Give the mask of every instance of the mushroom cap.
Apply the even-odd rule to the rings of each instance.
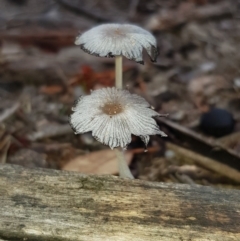
[[[93,136],[99,141],[104,144],[109,145],[112,149],[119,146],[125,148],[131,141],[131,135],[139,136],[146,145],[148,144],[151,135],[160,135],[163,137],[168,136],[160,130],[156,122],[152,117],[161,116],[159,113],[151,109],[149,103],[143,98],[135,94],[131,94],[128,90],[122,90],[114,87],[110,88],[109,87],[92,91],[91,94],[80,98],[72,109],[74,111],[70,117],[70,123],[76,135],[79,134],[91,131]]]
[[[152,34],[138,26],[127,24],[104,24],[95,27],[78,36],[75,42],[76,45],[80,45],[81,49],[90,54],[95,55],[101,57],[113,57],[122,55],[128,59],[133,60],[139,63],[144,63],[142,55],[143,49],[145,49],[153,62],[155,62],[158,54],[157,47],[156,39]]]

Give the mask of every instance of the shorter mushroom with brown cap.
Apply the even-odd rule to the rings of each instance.
[[[136,61],[138,63],[144,63],[142,55],[144,49],[146,50],[150,57],[153,62],[155,62],[158,54],[157,49],[157,45],[155,37],[152,34],[138,26],[127,24],[104,24],[95,27],[87,31],[81,35],[76,38],[75,44],[80,46],[84,51],[90,54],[101,57],[115,57],[116,69],[116,88],[122,88],[122,56],[124,56],[128,59]]]
[[[131,94],[128,90],[123,90],[113,87],[111,88],[105,88],[92,91],[91,94],[80,98],[76,104],[77,105],[71,109],[75,112],[70,116],[70,123],[76,135],[77,134],[83,133],[91,131],[93,136],[97,140],[102,143],[109,146],[112,149],[119,147],[126,149],[131,140],[131,135],[139,136],[147,147],[148,143],[151,135],[157,135],[166,136],[166,134],[160,130],[156,122],[152,117],[159,116],[163,116],[152,109],[147,101],[143,98],[135,94]],[[119,170],[120,176],[128,177],[132,177],[121,152],[116,148],[116,152],[119,162]]]

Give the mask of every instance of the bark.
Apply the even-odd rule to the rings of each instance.
[[[137,180],[122,179],[112,176],[88,176],[77,173],[45,169],[27,169],[19,166],[9,165],[0,165],[0,240],[54,241],[59,240],[70,241],[100,241],[104,240],[125,241],[169,241],[184,240],[188,241],[201,240],[240,240],[240,191],[219,189],[195,185],[156,183]]]

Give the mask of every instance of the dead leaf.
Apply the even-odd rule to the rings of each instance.
[[[17,34],[12,34],[11,31],[3,31],[2,33],[2,37],[8,41],[11,41],[18,42],[24,47],[32,46],[32,45],[37,47],[46,52],[51,53],[55,53],[62,49],[60,48],[71,46],[74,41],[76,33],[76,30],[72,29],[57,30],[45,29],[35,26],[34,31],[32,27],[28,26],[28,28],[21,29],[21,31]]]
[[[85,87],[88,91],[92,89],[94,89],[94,87],[96,84],[100,84],[106,87],[111,86],[112,86],[114,82],[115,74],[114,70],[106,70],[98,73],[93,70],[90,66],[86,65],[84,65],[83,67],[82,65],[80,72],[75,75],[74,77],[69,80],[69,84],[72,85],[79,84]]]
[[[180,26],[188,22],[193,21],[205,20],[231,14],[235,11],[234,7],[232,6],[230,2],[224,1],[218,4],[203,4],[200,6],[195,5],[192,0],[192,2],[184,2],[180,4],[177,10],[165,10],[161,9],[160,12],[151,16],[146,25],[146,28],[152,31],[157,31],[168,30],[175,27]]]
[[[84,155],[82,155],[78,156],[70,161],[64,166],[63,165],[62,170],[73,171],[77,171],[82,173],[93,174],[114,174],[118,173],[117,158],[115,152],[109,149],[105,149],[107,150],[103,150],[94,152]],[[125,157],[128,164],[130,164],[131,161],[133,156],[133,152],[128,151],[126,152],[125,153]]]
[[[193,102],[199,109],[203,109],[204,110],[205,105],[210,104],[208,103],[213,104],[212,101],[216,101],[216,98],[213,98],[218,92],[222,90],[228,89],[230,88],[230,84],[228,83],[226,79],[221,76],[215,75],[209,75],[207,76],[203,76],[195,78],[191,80],[188,86],[188,90]]]
[[[68,80],[68,84],[69,86],[80,85],[84,87],[88,91],[95,89],[96,85],[99,85],[103,87],[109,87],[113,86],[115,77],[115,73],[114,69],[106,70],[99,72],[95,72],[91,67],[87,65],[83,65],[78,73],[70,79]],[[126,66],[123,67],[123,72],[127,71],[130,68]]]

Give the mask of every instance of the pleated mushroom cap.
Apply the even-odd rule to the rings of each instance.
[[[127,24],[104,24],[93,28],[80,35],[76,39],[75,44],[80,45],[81,49],[90,54],[95,55],[101,57],[113,57],[122,55],[129,59],[143,64],[143,58],[142,53],[144,48],[145,49],[153,62],[155,62],[158,54],[157,47],[156,39],[152,34],[138,26]]]
[[[162,115],[151,109],[149,103],[147,102],[141,97],[126,90],[121,90],[113,87],[111,88],[105,88],[93,91],[91,94],[80,98],[72,109],[74,111],[70,118],[70,123],[76,134],[92,131],[92,135],[99,141],[104,144],[110,146],[111,149],[118,147],[126,148],[126,147],[131,141],[131,135],[141,136],[140,137],[146,146],[149,141],[149,135],[157,135],[166,136],[166,134],[160,130],[156,122],[152,117]]]

